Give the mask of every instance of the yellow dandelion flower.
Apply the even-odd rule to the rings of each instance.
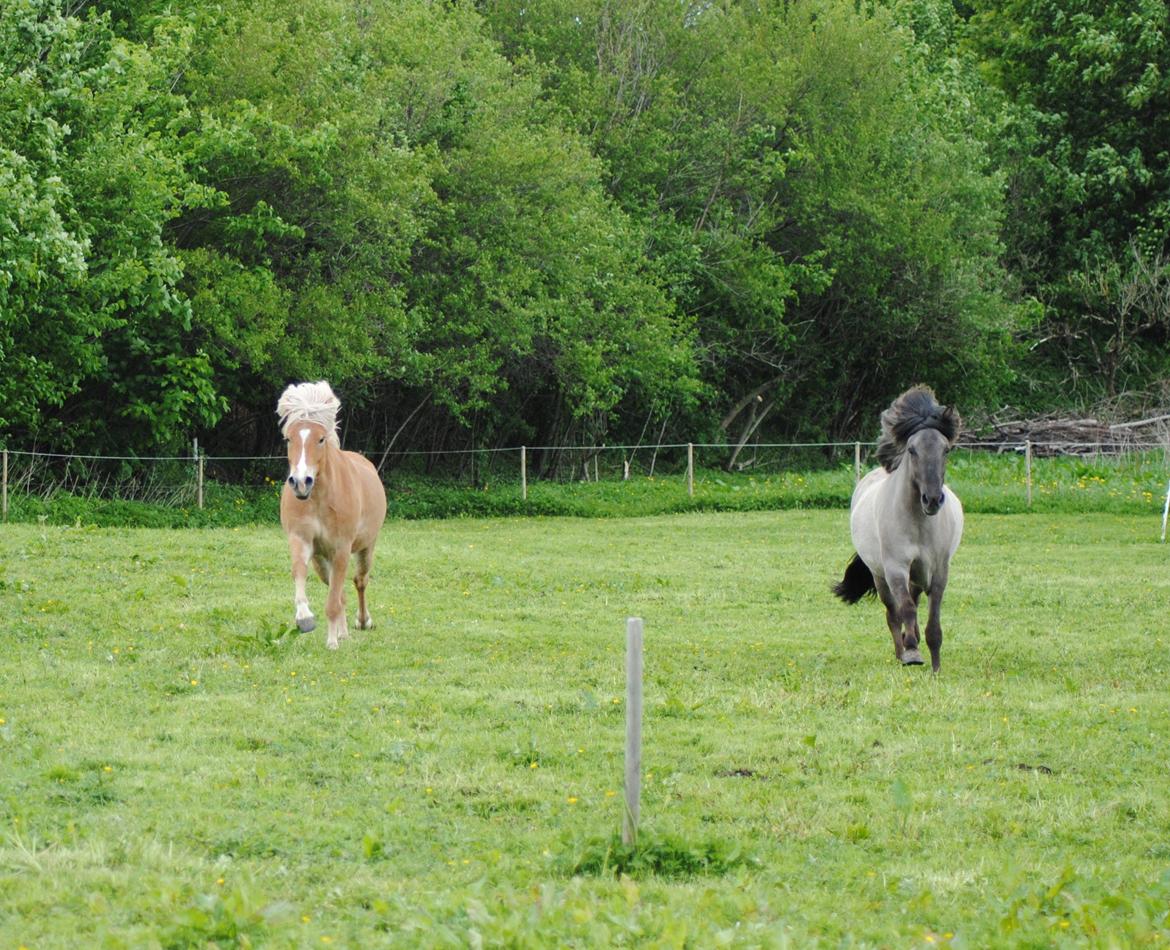
[[[573,805],[577,803],[579,799],[575,796],[569,796],[567,800],[568,804]]]

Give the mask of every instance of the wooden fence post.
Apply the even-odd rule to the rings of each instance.
[[[200,510],[204,508],[203,492],[204,462],[199,450],[198,441],[196,437],[193,441],[193,449],[196,465],[196,484],[197,506]]]
[[[2,455],[2,520],[7,523],[8,515],[8,450],[4,449]]]
[[[641,618],[627,618],[626,688],[625,811],[622,828],[622,842],[628,846],[636,846],[637,834],[640,815],[641,729],[642,707],[642,670],[643,622]]]
[[[694,466],[693,443],[687,443],[687,484],[688,496],[693,497],[694,493]]]
[[[1027,505],[1030,508],[1032,504],[1032,441],[1028,439],[1025,446],[1026,493]]]
[[[1163,543],[1166,541],[1168,516],[1170,516],[1170,482],[1167,486],[1166,500],[1164,506],[1162,522],[1161,539]]]
[[[861,443],[857,440],[854,445],[854,450],[855,485],[859,482],[861,477]]]
[[[527,473],[526,450],[526,446],[521,446],[520,462],[521,474],[521,480],[522,500],[527,500]]]

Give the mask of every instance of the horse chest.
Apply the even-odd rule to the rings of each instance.
[[[332,535],[328,524],[315,513],[307,513],[297,520],[294,531],[297,534],[311,545],[314,556],[328,556],[332,553],[333,545],[329,542]]]
[[[927,589],[930,585],[933,573],[932,566],[928,561],[920,556],[910,563],[909,575],[912,583],[923,589]]]

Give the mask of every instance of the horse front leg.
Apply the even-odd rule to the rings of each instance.
[[[925,633],[926,641],[930,651],[932,670],[936,674],[940,668],[940,658],[942,639],[942,633],[940,617],[941,613],[941,605],[947,581],[947,573],[945,569],[936,573],[932,579],[928,594],[929,602],[929,613]]]
[[[294,588],[295,623],[300,631],[306,633],[315,629],[315,620],[310,607],[306,591],[306,581],[309,563],[312,557],[312,544],[304,539],[295,535],[290,535],[288,539]]]
[[[893,642],[896,658],[901,662],[903,654],[903,645],[901,631],[902,625],[899,617],[898,606],[887,583],[884,578],[875,577],[875,585],[879,598],[885,608],[886,620]]]
[[[903,650],[898,657],[904,665],[920,665],[924,662],[918,647],[920,635],[918,620],[917,599],[912,588],[908,572],[897,570],[891,572],[887,571],[886,577],[897,612],[898,624],[902,628],[901,638]]]
[[[345,609],[345,589],[349,556],[349,551],[342,547],[334,553],[329,569],[329,590],[326,607],[328,621],[327,648],[338,649],[340,639],[349,638]]]

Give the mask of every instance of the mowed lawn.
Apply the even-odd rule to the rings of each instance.
[[[971,516],[944,607],[943,673],[898,668],[878,605],[843,606],[828,594],[851,552],[845,511],[795,511],[610,520],[531,519],[388,522],[370,590],[376,628],[326,651],[322,584],[309,588],[321,625],[312,635],[286,633],[293,613],[286,550],[279,528],[179,531],[0,526],[0,947],[287,946],[873,946],[1158,945],[1170,938],[1170,553],[1153,518],[1095,515]],[[645,618],[646,660],[643,841],[661,872],[619,876],[592,862],[621,824],[625,618]]]

